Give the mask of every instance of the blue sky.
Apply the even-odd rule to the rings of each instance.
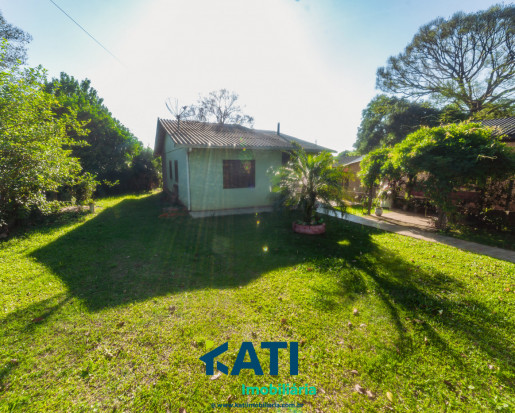
[[[222,88],[237,91],[246,112],[255,117],[255,128],[274,130],[280,121],[282,132],[340,151],[352,148],[363,109],[378,92],[375,88],[375,74],[378,67],[384,65],[388,57],[400,53],[410,41],[420,26],[439,16],[448,17],[458,10],[469,12],[485,9],[498,2],[482,0],[455,1],[451,0],[416,1],[412,0],[186,0],[53,0],[124,63],[118,62],[76,26],[48,0],[4,0],[0,8],[7,21],[30,33],[34,37],[29,47],[29,66],[43,65],[51,78],[63,71],[79,79],[89,78],[111,112],[147,145],[153,147],[157,117],[169,117],[164,102],[167,97],[178,98],[180,105],[195,102],[199,95]]]

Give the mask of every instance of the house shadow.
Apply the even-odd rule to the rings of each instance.
[[[129,303],[143,301],[153,297],[199,289],[215,288],[220,289],[244,286],[263,274],[273,270],[319,259],[336,259],[350,262],[364,251],[372,251],[375,247],[370,237],[372,229],[365,233],[356,226],[329,217],[328,232],[322,236],[309,236],[292,233],[291,222],[297,217],[291,213],[265,213],[257,215],[239,215],[198,219],[182,216],[159,218],[162,206],[159,195],[125,200],[103,212],[30,255],[46,266],[66,284],[70,296],[79,298],[92,312]]]

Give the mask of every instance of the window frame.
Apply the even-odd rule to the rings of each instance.
[[[223,189],[244,189],[255,188],[255,160],[239,160],[229,159],[227,160],[223,160],[222,166],[223,176]],[[245,173],[247,167],[246,164],[250,166],[250,171]]]

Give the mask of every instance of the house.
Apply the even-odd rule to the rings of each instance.
[[[225,125],[193,121],[176,121],[158,118],[156,133],[154,155],[162,157],[163,189],[181,202],[193,217],[254,212],[270,210],[273,202],[270,196],[271,186],[267,171],[271,168],[278,168],[288,160],[288,152],[294,149],[293,143],[297,143],[308,152],[317,153],[328,149],[281,133],[278,125],[277,131],[256,130],[237,125]]]
[[[359,202],[366,192],[364,188],[362,187],[360,179],[358,175],[360,171],[360,163],[364,157],[364,155],[359,156],[347,156],[340,158],[338,164],[343,166],[345,170],[352,173],[352,177],[344,182],[344,187],[356,202]]]

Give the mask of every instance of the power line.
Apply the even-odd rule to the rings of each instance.
[[[100,46],[115,59],[121,64],[123,65],[123,62],[122,62],[110,51],[92,35],[75,20],[67,13],[57,4],[52,0],[48,0],[64,14],[74,23],[84,32]]]

